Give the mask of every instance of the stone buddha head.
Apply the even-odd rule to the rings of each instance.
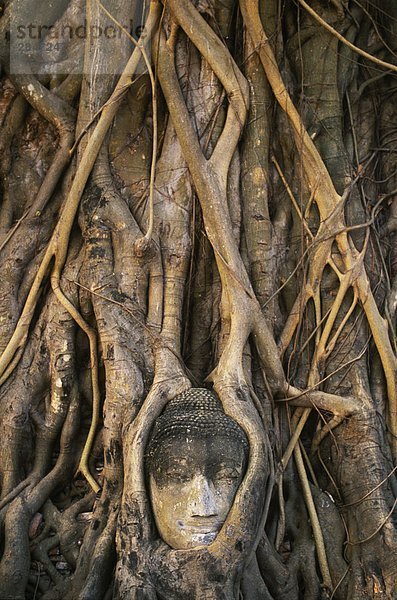
[[[214,393],[206,389],[192,388],[171,400],[155,423],[148,447],[146,459],[146,469],[154,518],[161,538],[174,549],[187,549],[210,544],[214,541],[228,514],[246,469],[249,447],[245,433],[238,424],[224,413],[221,402]]]

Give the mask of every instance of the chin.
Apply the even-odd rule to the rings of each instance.
[[[202,546],[209,545],[214,541],[218,533],[218,531],[210,531],[212,532],[200,533],[196,533],[192,534],[190,543],[189,544],[190,547]]]

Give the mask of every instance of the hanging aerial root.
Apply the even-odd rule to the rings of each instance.
[[[59,272],[61,272],[66,258],[71,230],[84,189],[95,162],[100,149],[121,101],[120,89],[125,90],[139,63],[141,56],[140,48],[135,48],[111,96],[109,103],[104,109],[98,122],[88,141],[58,222],[31,288],[15,330],[0,359],[0,376],[4,373],[19,348],[25,345],[29,328],[40,294],[42,285],[54,258]],[[156,0],[152,0],[148,17],[142,36],[143,44],[147,45],[157,27],[160,16],[161,6]]]
[[[152,144],[152,157],[150,170],[149,191],[149,217],[147,230],[144,237],[135,242],[136,247],[143,254],[147,249],[152,239],[154,222],[154,187],[157,157],[158,135],[158,115],[156,82],[151,63],[145,48],[145,44],[140,40],[136,41],[133,37],[113,16],[106,8],[100,0],[95,0],[100,7],[105,13],[136,47],[140,49],[150,78],[152,93],[152,108],[153,130],[152,135],[153,139]]]
[[[233,91],[225,125],[212,154],[208,161],[204,156],[182,95],[175,70],[174,56],[166,42],[165,36],[161,35],[159,45],[159,78],[182,150],[197,190],[202,208],[207,235],[214,249],[222,282],[229,304],[229,312],[231,316],[231,328],[239,336],[244,330],[246,338],[253,331],[263,359],[267,366],[268,373],[272,386],[278,390],[286,390],[286,382],[276,345],[264,318],[251,286],[247,273],[234,237],[227,202],[227,177],[231,160],[237,143],[242,125],[241,120],[246,116],[247,93],[246,82],[217,36],[192,5],[182,8],[179,4],[175,8],[175,13],[180,24],[198,48],[203,52],[211,67],[220,78],[227,91]],[[224,353],[222,368],[215,371],[225,374],[234,370],[223,368],[223,362],[231,360],[236,352],[229,343],[230,351]],[[219,51],[208,56],[208,37],[217,39],[214,46]],[[235,374],[238,380],[245,381],[239,367]],[[234,364],[239,365],[241,361],[237,359]],[[235,347],[241,348],[240,341]],[[223,149],[227,141],[228,149]],[[241,115],[237,120],[236,115]]]
[[[58,146],[51,164],[45,175],[35,199],[26,211],[28,217],[33,218],[39,216],[43,211],[51,197],[70,158],[70,149],[73,143],[75,120],[75,109],[43,85],[32,75],[21,75],[9,73],[10,79],[28,103],[56,128],[59,138]],[[15,231],[11,230],[9,238]]]
[[[343,36],[335,29],[325,21],[321,17],[315,10],[309,6],[305,0],[297,0],[305,9],[317,22],[334,36],[341,42],[348,47],[354,52],[362,56],[368,60],[378,65],[391,71],[397,72],[397,66],[391,63],[382,60],[368,53],[359,47],[354,45],[347,39]]]
[[[335,231],[340,231],[334,236],[346,271],[355,273],[352,285],[363,308],[380,357],[386,378],[388,395],[388,419],[393,455],[397,459],[397,361],[389,337],[387,320],[381,316],[373,295],[361,256],[348,236],[342,211],[348,190],[342,197],[336,191],[329,174],[292,101],[284,84],[276,61],[261,22],[257,0],[240,0],[240,5],[244,20],[275,96],[282,109],[287,115],[293,128],[297,150],[300,155],[305,175],[310,189],[315,191],[314,196],[320,215],[322,225],[332,222]],[[321,186],[316,185],[321,176]]]
[[[90,355],[91,384],[92,386],[92,414],[89,432],[82,453],[79,465],[79,469],[96,494],[100,489],[100,487],[89,471],[88,462],[99,420],[100,410],[99,368],[98,361],[97,344],[96,333],[85,321],[77,309],[64,294],[60,286],[60,274],[56,269],[51,277],[51,285],[55,295],[61,304],[67,311],[87,336],[89,341]]]
[[[92,445],[99,416],[99,404],[98,363],[96,347],[96,336],[92,329],[86,324],[77,310],[64,295],[60,287],[60,277],[66,258],[71,230],[86,183],[94,165],[100,149],[121,101],[120,90],[125,90],[139,63],[141,55],[141,48],[148,44],[158,24],[161,7],[157,1],[152,1],[148,18],[141,36],[142,41],[139,47],[135,48],[112,94],[108,105],[104,108],[98,123],[88,141],[58,222],[38,271],[34,280],[15,330],[0,359],[0,378],[5,374],[10,375],[11,371],[10,366],[14,368],[26,342],[30,325],[41,291],[42,286],[51,264],[55,260],[51,281],[54,292],[62,304],[85,332],[89,338],[92,374],[93,408],[93,413],[91,426],[81,459],[80,468],[94,490],[98,492],[99,486],[89,472],[88,465],[88,457]]]
[[[313,531],[313,535],[315,540],[319,565],[324,584],[328,589],[332,589],[332,581],[328,564],[328,558],[326,553],[323,535],[313,498],[304,464],[300,447],[296,445],[294,450],[294,454],[301,483],[303,488],[303,492]]]

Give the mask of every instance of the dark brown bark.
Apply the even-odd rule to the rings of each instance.
[[[176,599],[278,600],[330,598],[353,600],[396,598],[397,556],[395,459],[397,455],[396,258],[396,11],[393,2],[281,2],[248,0],[217,2],[151,1],[146,33],[137,49],[117,23],[132,29],[142,8],[139,2],[58,1],[47,10],[25,0],[6,3],[1,19],[0,144],[1,203],[0,208],[0,600]],[[184,551],[171,549],[160,539],[152,515],[144,469],[145,449],[153,423],[169,400],[186,389],[208,385],[218,393],[224,409],[244,430],[251,446],[248,467],[224,526],[210,546]],[[29,5],[38,23],[118,31],[111,45],[95,35],[72,39],[56,52],[66,72],[52,75],[49,56],[41,60],[47,74],[40,76],[10,41]]]

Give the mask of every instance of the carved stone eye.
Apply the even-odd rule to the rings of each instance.
[[[191,480],[191,475],[185,472],[177,471],[170,471],[164,474],[164,478],[168,480],[170,484],[181,484],[186,483]]]
[[[214,482],[215,481],[222,482],[231,482],[236,480],[240,478],[240,474],[236,469],[228,468],[223,468],[215,473],[213,477]]]

